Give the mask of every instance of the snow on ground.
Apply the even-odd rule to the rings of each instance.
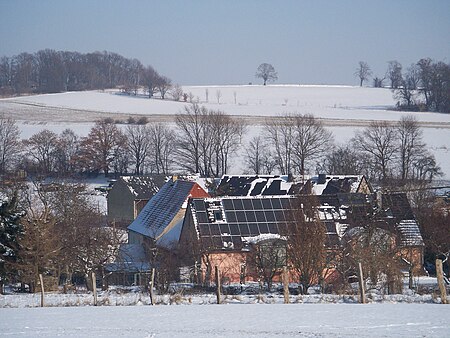
[[[308,304],[226,304],[222,305],[198,306],[152,306],[105,307],[29,308],[0,309],[0,336],[15,337],[35,337],[39,336],[52,337],[60,336],[71,337],[110,337],[114,336],[133,337],[278,337],[394,337],[448,337],[450,306],[435,304]]]
[[[391,90],[382,88],[372,88],[344,86],[324,86],[272,85],[264,86],[255,85],[251,86],[185,86],[183,90],[194,95],[194,100],[211,109],[219,109],[231,115],[260,116],[276,116],[285,112],[311,113],[318,117],[330,119],[369,120],[396,120],[408,113],[386,110],[396,105]],[[17,97],[0,100],[0,106],[7,106],[11,109],[25,109],[34,110],[44,115],[47,108],[60,108],[60,115],[70,114],[70,110],[76,110],[81,119],[86,119],[85,113],[141,114],[146,115],[172,115],[180,112],[186,104],[169,100],[149,99],[143,95],[137,96],[132,96],[121,94],[115,91],[87,91]],[[450,115],[434,113],[413,113],[421,122],[443,122],[450,123]],[[218,104],[217,97],[218,90],[222,94]],[[206,90],[208,90],[208,101],[206,101]],[[72,121],[77,116],[69,116]],[[18,115],[19,120],[24,116]],[[236,101],[234,97],[236,92]]]
[[[396,121],[402,116],[410,113],[387,110],[395,105],[391,90],[382,88],[366,88],[346,86],[268,85],[270,86],[249,85],[247,86],[187,86],[182,89],[187,93],[192,93],[194,100],[210,109],[219,109],[233,115],[245,118],[249,126],[243,142],[247,142],[251,137],[262,133],[261,126],[267,116],[277,116],[285,112],[311,113],[323,119],[325,124],[335,135],[335,140],[339,143],[346,143],[354,134],[354,130],[360,130],[373,120]],[[181,112],[186,103],[156,99],[148,99],[142,95],[137,97],[121,94],[116,91],[88,91],[18,97],[0,100],[0,114],[17,118],[24,139],[43,129],[49,129],[58,133],[69,127],[82,136],[87,135],[94,121],[108,116],[124,121],[131,115],[147,116],[149,120],[168,123],[173,126],[173,114]],[[445,178],[450,178],[450,114],[428,113],[413,113],[423,126],[424,138],[445,174]],[[238,158],[229,173],[242,173],[243,167],[242,157]],[[220,104],[217,103],[217,91],[221,93]],[[206,90],[208,90],[208,102],[206,102]]]

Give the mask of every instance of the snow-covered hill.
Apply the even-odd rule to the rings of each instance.
[[[210,109],[221,110],[229,114],[244,118],[249,125],[244,141],[248,141],[250,137],[263,132],[262,125],[266,118],[275,117],[288,112],[310,113],[322,119],[327,127],[331,129],[338,143],[346,143],[353,136],[355,131],[365,127],[374,120],[398,121],[402,115],[414,114],[423,128],[425,141],[436,158],[447,178],[450,177],[450,114],[423,112],[406,113],[391,110],[396,104],[391,90],[382,88],[372,88],[344,86],[282,85],[241,85],[239,86],[183,86],[183,92],[190,94],[194,101]],[[129,116],[146,116],[151,121],[158,121],[173,124],[175,114],[181,112],[188,103],[156,98],[150,99],[143,95],[131,96],[110,90],[104,91],[70,92],[66,93],[39,95],[0,99],[0,114],[19,120],[23,139],[45,128],[58,132],[69,127],[81,135],[87,135],[94,121],[110,116],[116,120],[126,121]],[[236,160],[231,169],[233,173],[242,173],[241,160]]]

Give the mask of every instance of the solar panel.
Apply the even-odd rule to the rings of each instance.
[[[253,208],[252,201],[249,199],[244,199],[243,202],[244,210],[252,210]]]
[[[204,201],[202,200],[194,200],[193,203],[194,201],[194,206],[197,212],[198,211],[204,211],[206,210]]]
[[[269,230],[269,232],[273,234],[278,234],[279,232],[278,227],[276,223],[270,223],[268,224]]]
[[[243,204],[241,199],[234,199],[233,201],[235,211],[236,210],[244,210]]]
[[[256,220],[259,222],[263,222],[266,221],[265,215],[264,211],[255,211],[256,216]]]
[[[272,202],[273,209],[280,209],[282,208],[281,203],[279,198],[274,198],[273,197]]]
[[[243,224],[239,226],[241,233],[242,236],[249,236],[250,232],[249,227],[247,224]]]
[[[265,212],[265,216],[267,221],[272,222],[276,220],[275,218],[275,214],[274,214],[273,210],[266,210]]]
[[[272,209],[272,207],[271,200],[269,199],[262,199],[263,210],[264,209]]]
[[[220,233],[223,235],[224,234],[229,234],[230,232],[229,225],[227,224],[221,224],[219,225],[220,229]]]
[[[199,223],[208,223],[208,218],[206,212],[197,212],[197,218]]]
[[[210,229],[211,236],[212,235],[220,235],[221,233],[220,228],[219,230],[219,225],[214,223],[209,225]]]
[[[260,199],[253,199],[252,202],[254,210],[262,210],[263,208],[262,203]]]
[[[246,212],[247,221],[250,222],[256,222],[256,216],[254,211],[251,210]]]
[[[269,231],[268,224],[266,223],[258,223],[260,232],[262,234],[269,233]]]
[[[247,222],[246,213],[245,211],[236,211],[237,222],[241,223],[245,223]]]
[[[229,229],[230,227],[230,234],[233,235],[240,235],[240,233],[239,226],[236,224],[230,224]]]
[[[229,199],[222,199],[222,204],[224,209],[227,210],[233,210],[234,208],[233,209],[233,204],[231,200]]]
[[[225,213],[227,222],[231,223],[233,222],[237,222],[237,220],[236,213],[233,211],[226,211]]]

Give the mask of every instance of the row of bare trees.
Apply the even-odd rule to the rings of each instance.
[[[129,124],[124,129],[120,128],[109,119],[97,122],[86,137],[81,137],[69,128],[58,135],[50,130],[43,130],[21,142],[19,129],[13,120],[0,118],[0,174],[22,168],[28,172],[46,176],[51,175],[66,176],[79,173],[125,174],[131,172],[137,175],[145,173],[168,174],[176,170],[199,173],[205,176],[220,176],[226,173],[230,166],[230,156],[237,151],[240,144],[244,126],[241,122],[219,111],[213,111],[193,104],[186,107],[184,112],[176,115],[176,129],[160,123],[133,125]]]
[[[394,97],[398,102],[399,108],[403,110],[428,110],[446,113],[450,113],[450,64],[441,61],[436,62],[429,58],[424,58],[415,63],[411,64],[404,73],[401,63],[396,60],[389,61],[387,71],[383,77],[377,76],[373,77],[373,87],[383,87],[385,79],[389,81],[389,87],[394,91]],[[372,76],[372,72],[368,64],[364,61],[360,61],[354,75],[359,79],[361,87]]]
[[[268,121],[265,126],[263,136],[257,136],[251,139],[246,150],[246,163],[248,172],[258,174],[264,173],[297,174],[301,175],[319,170],[328,173],[353,174],[363,174],[375,181],[392,184],[394,180],[401,184],[416,180],[430,180],[442,174],[433,155],[427,149],[419,123],[413,116],[404,116],[397,122],[393,124],[381,121],[372,123],[367,127],[357,132],[348,144],[335,146],[331,132],[326,129],[320,120],[311,115],[287,114],[274,121]]]
[[[126,92],[136,94],[139,87],[145,87],[150,98],[158,91],[163,99],[166,93],[172,86],[170,78],[160,75],[152,66],[143,66],[139,60],[126,58],[118,54],[106,51],[83,54],[78,52],[60,51],[45,49],[32,54],[24,53],[10,57],[4,56],[0,58],[0,95],[9,95],[29,93],[50,93],[66,91],[73,91],[121,87]]]

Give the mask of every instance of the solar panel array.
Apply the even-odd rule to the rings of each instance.
[[[206,200],[197,199],[193,201],[198,228],[201,240],[204,246],[210,248],[241,248],[244,244],[241,237],[252,237],[264,234],[281,234],[286,233],[292,198],[288,197],[278,197],[264,198],[253,197],[249,198],[223,198],[217,201],[209,202]]]

